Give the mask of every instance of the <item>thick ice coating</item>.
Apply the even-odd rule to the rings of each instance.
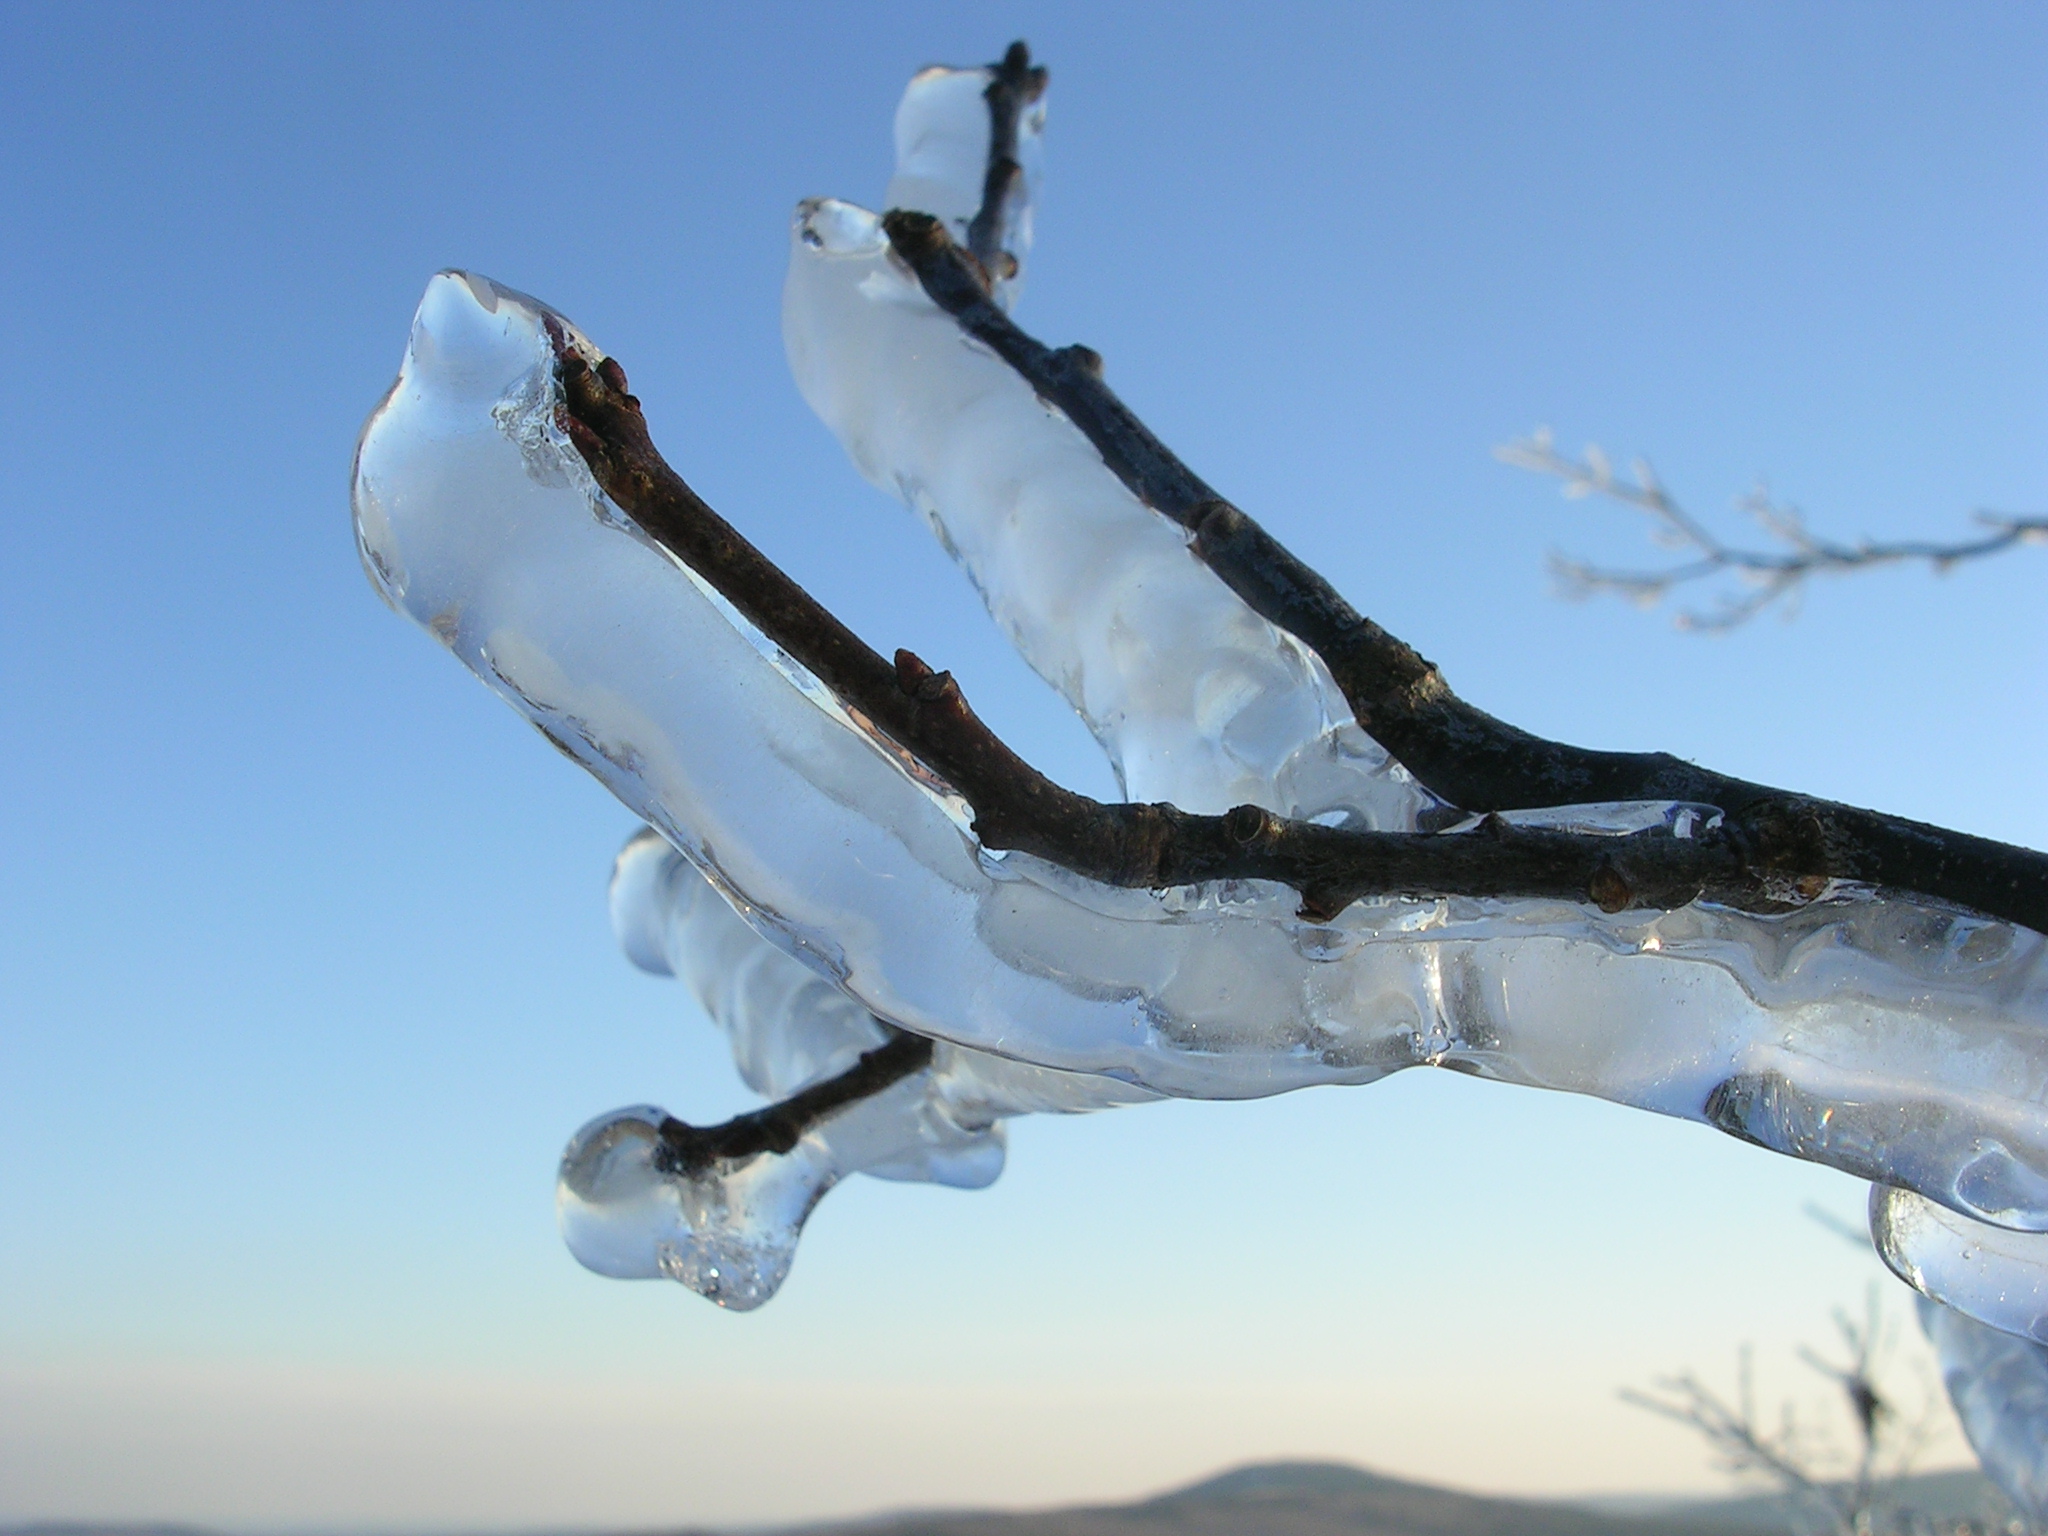
[[[2048,1347],[1985,1326],[1949,1308],[1923,1301],[1920,1318],[1940,1361],[1945,1386],[1970,1443],[1986,1472],[2017,1508],[2038,1525],[2048,1524]]]
[[[933,66],[914,75],[900,101],[894,121],[895,169],[884,199],[887,207],[920,210],[942,219],[956,243],[967,245],[970,226],[984,198],[993,127],[987,93],[996,73],[992,69]],[[1016,124],[1016,159],[1024,174],[1001,208],[1001,246],[1018,263],[1014,272],[993,272],[995,298],[1006,306],[1013,300],[1033,238],[1033,214],[1040,171],[1045,108],[1042,100],[1024,108]]]
[[[1096,1109],[1153,1096],[1113,1079],[1056,1072],[942,1043],[928,1068],[818,1124],[788,1154],[760,1154],[691,1173],[663,1163],[658,1135],[663,1111],[636,1106],[599,1119],[580,1132],[563,1158],[557,1208],[571,1251],[591,1269],[620,1278],[674,1278],[725,1307],[746,1311],[771,1296],[787,1274],[804,1219],[835,1182],[854,1172],[977,1189],[995,1180],[1004,1164],[1001,1118],[1020,1113]],[[825,977],[764,941],[668,842],[649,828],[629,841],[616,861],[610,899],[622,947],[643,969],[681,977],[727,1036],[745,1082],[766,1097],[781,1098],[842,1072],[888,1037],[884,1025]]]
[[[821,199],[798,209],[784,307],[784,337],[798,385],[868,479],[900,496],[924,517],[982,592],[993,617],[1030,664],[1074,704],[1118,768],[1127,795],[1212,812],[1243,803],[1370,826],[1405,827],[1431,802],[1405,775],[1387,773],[1384,754],[1351,722],[1348,707],[1316,658],[1257,616],[1191,557],[1181,532],[1137,503],[1078,432],[1049,412],[1002,361],[968,342],[890,254],[877,217],[849,204]]]

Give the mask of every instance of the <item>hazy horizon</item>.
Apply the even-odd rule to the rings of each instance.
[[[910,1504],[844,1511],[818,1522],[720,1522],[716,1536],[797,1536],[817,1529],[847,1530],[937,1515],[1030,1514],[1094,1508],[1135,1511],[1151,1503],[1209,1495],[1211,1489],[1250,1478],[1263,1485],[1284,1484],[1316,1494],[1342,1494],[1344,1485],[1354,1474],[1453,1495],[1469,1494],[1471,1490],[1410,1480],[1348,1461],[1290,1459],[1225,1465],[1203,1476],[1116,1500],[937,1505]],[[459,1524],[434,1527],[369,1525],[332,1526],[277,1522],[193,1526],[154,1522],[32,1521],[0,1525],[0,1536],[92,1536],[139,1536],[184,1531],[210,1536],[582,1536],[607,1529],[586,1523],[523,1526],[515,1523],[481,1527]],[[1715,1493],[1558,1495],[1524,1501],[1538,1506],[1584,1509],[1613,1516],[1684,1519],[1690,1511],[1714,1511],[1726,1515],[1774,1499],[1778,1490],[1741,1483]],[[1908,1480],[1908,1498],[1925,1489],[1944,1504],[1956,1501],[1954,1478],[1992,1488],[1974,1464],[1968,1468],[1917,1469]],[[1700,1536],[1695,1528],[1669,1536]],[[611,1531],[608,1536],[632,1536],[630,1531]]]

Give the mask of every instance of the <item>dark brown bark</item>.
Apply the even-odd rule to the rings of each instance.
[[[650,538],[697,573],[837,696],[850,712],[959,793],[972,807],[976,834],[989,848],[1022,850],[1104,883],[1129,888],[1158,888],[1224,879],[1265,879],[1295,887],[1306,915],[1325,920],[1364,895],[1549,897],[1594,903],[1611,912],[1634,906],[1672,908],[1702,897],[1763,911],[1798,902],[1796,885],[1752,866],[1740,841],[1712,828],[1682,839],[1660,831],[1613,837],[1514,827],[1491,816],[1478,830],[1456,834],[1351,831],[1289,820],[1249,805],[1219,816],[1193,815],[1163,804],[1104,804],[1055,784],[1018,756],[975,717],[951,676],[902,651],[886,662],[725,522],[662,459],[615,360],[589,367],[554,332],[564,399],[560,421],[606,492]]]
[[[1548,740],[1504,723],[1456,696],[1433,663],[1351,607],[1326,581],[1180,461],[1105,384],[1100,356],[1084,347],[1049,348],[1017,327],[989,296],[979,267],[928,214],[892,210],[883,220],[896,255],[915,273],[928,296],[1070,419],[1137,498],[1188,531],[1193,552],[1257,613],[1302,640],[1323,659],[1364,729],[1436,795],[1472,813],[1612,801],[1667,800],[1715,805],[1725,816],[1723,833],[1750,872],[1779,881],[1842,879],[1913,891],[2048,932],[2048,854],[1732,778],[1666,754],[1595,751]]]
[[[659,1127],[665,1171],[689,1175],[701,1173],[721,1161],[735,1161],[764,1154],[782,1155],[792,1151],[809,1128],[847,1106],[880,1092],[930,1064],[935,1044],[931,1039],[887,1026],[891,1039],[863,1055],[847,1071],[772,1104],[711,1127],[695,1127],[670,1116]]]
[[[981,203],[968,228],[968,249],[986,272],[999,279],[1013,275],[1016,261],[1007,248],[1009,210],[1016,187],[1024,172],[1017,157],[1019,125],[1023,112],[1043,95],[1048,77],[1044,67],[1031,65],[1028,46],[1021,40],[1012,43],[1001,62],[991,67],[992,79],[985,93],[991,119],[991,137]]]

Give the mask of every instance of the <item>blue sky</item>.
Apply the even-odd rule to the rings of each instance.
[[[1125,1497],[1255,1455],[1333,1455],[1472,1487],[1542,1492],[1715,1485],[1684,1435],[1617,1404],[1615,1388],[1687,1366],[1725,1375],[1751,1339],[1770,1391],[1821,1391],[1778,1364],[1874,1271],[1799,1213],[1808,1200],[1853,1218],[1856,1187],[1684,1124],[1432,1074],[1237,1106],[1176,1105],[1017,1128],[1005,1179],[982,1195],[855,1181],[821,1207],[784,1295],[751,1317],[579,1271],[552,1230],[553,1161],[590,1114],[644,1099],[701,1120],[747,1102],[709,1029],[673,987],[632,972],[609,939],[602,885],[627,816],[370,593],[350,544],[345,485],[355,431],[392,376],[425,279],[460,264],[549,299],[627,363],[667,452],[707,497],[882,649],[904,644],[961,674],[982,713],[1059,777],[1101,793],[1109,781],[1081,730],[1002,646],[926,533],[856,478],[786,378],[777,317],[788,209],[802,195],[880,196],[894,99],[915,66],[990,58],[1021,34],[1054,69],[1046,192],[1024,323],[1104,352],[1118,388],[1188,459],[1483,705],[1530,728],[1599,745],[1665,747],[1743,774],[2044,846],[2043,559],[1817,586],[1799,617],[1707,642],[1617,603],[1558,603],[1541,564],[1553,545],[1630,562],[1652,552],[1624,512],[1564,501],[1487,450],[1537,425],[1653,459],[1672,488],[1715,515],[1758,476],[1843,535],[1959,530],[1972,507],[2048,507],[2048,14],[2016,5],[1118,6],[0,8],[0,267],[14,361],[0,385],[0,669],[17,739],[0,770],[0,1519],[120,1516],[333,1529],[688,1523],[932,1503]]]

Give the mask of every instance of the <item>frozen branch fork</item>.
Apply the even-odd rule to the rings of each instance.
[[[1663,755],[1586,752],[1526,735],[1461,702],[1421,656],[1371,623],[1161,445],[1108,389],[1094,353],[1036,343],[1007,314],[1026,265],[1044,80],[1019,48],[989,69],[924,71],[903,99],[888,215],[825,199],[796,210],[783,324],[798,385],[862,472],[928,520],[1030,664],[1074,705],[1111,758],[1128,801],[1100,803],[1048,781],[978,721],[951,676],[906,653],[879,655],[748,544],[661,458],[621,367],[547,306],[479,277],[445,272],[428,285],[397,384],[364,428],[353,490],[360,549],[375,586],[649,824],[614,870],[613,921],[634,961],[688,980],[769,1109],[703,1130],[643,1105],[592,1121],[564,1154],[559,1209],[572,1250],[604,1274],[672,1276],[729,1307],[758,1306],[783,1280],[807,1211],[851,1171],[978,1186],[1001,1171],[1003,1118],[1172,1096],[1242,1098],[1433,1065],[1679,1115],[1882,1185],[1893,1266],[1981,1317],[1982,1234],[1994,1233],[2006,1275],[2048,1276],[2048,862],[2040,854],[1722,777]],[[1995,1327],[2048,1337],[2048,1295],[2030,1315],[1986,1317]]]

